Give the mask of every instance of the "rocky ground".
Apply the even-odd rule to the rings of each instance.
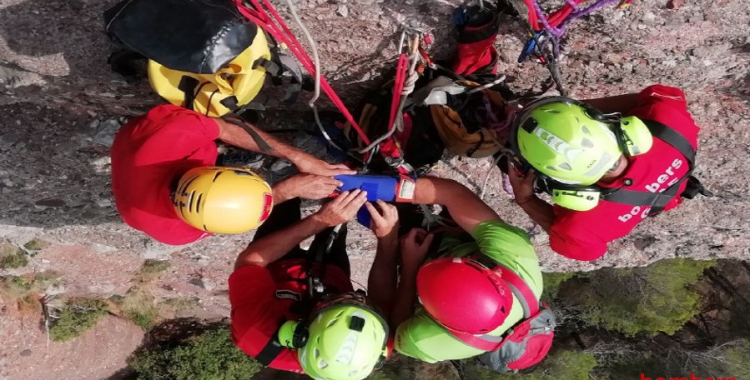
[[[127,228],[118,218],[110,192],[108,146],[124,118],[142,113],[159,102],[145,83],[131,84],[110,71],[105,61],[111,49],[102,31],[102,11],[116,3],[110,0],[0,0],[0,238],[20,246],[36,238],[52,243],[31,258],[28,267],[0,272],[1,275],[57,271],[65,295],[107,297],[128,292],[144,259],[170,260],[172,266],[148,286],[155,303],[168,298],[198,299],[187,313],[205,317],[227,316],[226,283],[232,260],[253,235],[215,237],[186,247],[173,247],[155,243],[139,232]],[[569,261],[550,251],[545,233],[535,235],[534,241],[546,271],[588,270],[606,266],[639,266],[668,257],[717,258],[747,258],[750,254],[750,208],[746,184],[750,179],[749,141],[750,111],[750,35],[750,3],[742,0],[669,0],[636,1],[628,10],[605,9],[570,26],[561,63],[564,83],[574,97],[595,97],[636,91],[655,82],[684,88],[692,114],[702,128],[697,172],[717,197],[690,201],[671,213],[643,222],[629,237],[611,245],[609,254],[595,263]],[[453,38],[450,14],[457,0],[303,0],[295,2],[318,44],[325,73],[347,104],[353,106],[365,90],[377,84],[383,72],[394,66],[400,25],[406,21],[431,30],[436,40],[432,55],[443,58],[453,50]],[[4,342],[0,351],[0,379],[72,378],[101,379],[117,371],[140,339],[139,329],[112,317],[71,344],[45,344],[44,333],[37,328],[39,316],[18,314],[11,300],[3,299],[0,327]],[[533,225],[502,188],[501,176],[488,159],[474,160],[447,157],[437,172],[459,180],[479,191],[489,171],[490,179],[485,198],[508,221],[528,229]],[[505,15],[496,44],[501,52],[500,68],[515,91],[535,89],[548,76],[544,68],[530,62],[520,65],[515,62],[524,40],[524,27],[520,20]],[[351,228],[349,236],[355,280],[364,283],[374,249],[374,240],[364,228]],[[304,101],[282,114],[274,111],[282,107],[274,90],[262,96],[269,111],[258,125],[298,127]],[[63,359],[66,352],[80,359]],[[542,1],[556,6],[563,1]]]

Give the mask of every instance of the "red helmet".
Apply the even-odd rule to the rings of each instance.
[[[486,334],[498,328],[505,320],[513,304],[513,296],[511,290],[502,278],[500,273],[492,270],[474,260],[466,258],[440,258],[421,266],[417,276],[417,295],[426,312],[442,325],[451,330],[473,334]]]

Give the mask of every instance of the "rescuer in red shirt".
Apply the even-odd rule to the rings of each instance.
[[[112,188],[117,209],[125,223],[163,243],[175,245],[188,244],[215,233],[242,233],[257,227],[268,217],[274,204],[300,196],[310,199],[322,199],[332,193],[340,184],[332,175],[354,173],[343,165],[332,165],[281,142],[257,128],[235,117],[213,118],[173,105],[159,105],[144,115],[130,120],[117,134],[111,149],[112,171]],[[277,184],[272,189],[252,171],[240,168],[214,167],[218,154],[215,139],[243,149],[263,153],[291,161],[301,173]]]
[[[696,179],[691,177],[699,129],[688,111],[684,93],[677,88],[654,84],[639,93],[581,101],[558,97],[538,99],[519,111],[512,125],[510,144],[515,154],[509,174],[517,204],[549,234],[551,249],[569,258],[588,261],[597,259],[605,254],[609,242],[627,235],[637,224],[648,216],[674,208],[682,202],[681,196],[690,197],[687,193],[709,195]],[[555,205],[551,205],[536,196],[535,190],[549,192]]]
[[[394,206],[378,201],[379,208],[367,202],[366,192],[355,190],[343,192],[311,216],[300,219],[299,198],[277,205],[268,219],[257,231],[253,242],[238,256],[234,270],[229,279],[229,296],[232,307],[231,318],[233,340],[238,347],[263,364],[272,368],[306,374],[316,379],[356,380],[365,378],[386,359],[392,349],[387,319],[395,294],[398,245],[397,228],[398,215]],[[368,281],[368,294],[353,290],[346,247],[346,222],[354,217],[365,203],[371,215],[371,227],[378,239],[378,248]],[[315,235],[308,252],[298,246],[302,241]],[[340,230],[333,227],[343,225]]]

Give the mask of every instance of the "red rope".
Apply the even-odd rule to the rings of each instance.
[[[401,54],[398,61],[392,97],[391,110],[388,127],[388,131],[394,128],[394,124],[401,99],[401,94],[403,90],[406,78],[406,73],[408,69],[409,60],[406,54]]]
[[[547,18],[548,24],[553,27],[559,26],[562,21],[570,15],[574,10],[570,4],[567,3],[556,11],[550,14]],[[529,11],[529,23],[534,30],[539,31],[545,27],[539,22],[539,16],[536,12],[534,7],[533,0],[523,0]],[[577,4],[580,4],[587,0],[572,0]]]
[[[235,0],[238,9],[241,14],[261,27],[278,41],[286,45],[292,53],[300,62],[307,71],[312,75],[316,72],[316,68],[312,60],[278,13],[273,6],[268,0],[262,0],[265,7],[273,14],[275,21],[271,19],[268,13],[261,5],[258,0],[249,0],[255,9],[250,9],[243,4],[243,0]],[[322,75],[320,78],[320,87],[355,130],[366,145],[370,145],[370,140],[362,130],[344,104],[330,85]]]

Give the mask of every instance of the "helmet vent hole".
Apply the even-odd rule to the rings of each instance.
[[[184,183],[184,184],[178,191],[178,193],[185,193],[189,187],[195,180],[199,178],[199,176],[194,176]]]
[[[582,145],[587,148],[593,148],[594,146],[593,142],[587,138],[584,138],[582,141]]]
[[[557,171],[557,168],[553,167],[548,165],[549,166],[544,167],[549,170]]]
[[[216,173],[212,181],[212,182],[216,182],[217,178],[222,174],[225,172],[222,171],[220,171]]]
[[[192,191],[190,194],[188,202],[188,210],[189,212],[193,212],[193,207],[195,199],[195,191]]]
[[[584,125],[583,126],[582,124],[581,129],[583,132],[584,133],[588,135],[591,135],[591,133],[589,129]]]
[[[314,353],[313,353],[315,358],[317,359],[320,355],[320,353],[319,349],[316,348],[314,351]]]
[[[564,170],[565,170],[569,171],[573,169],[572,168],[569,163],[562,163],[558,165],[558,167]]]
[[[323,360],[319,360],[318,365],[320,369],[324,369],[324,368],[328,367],[328,366],[327,362]]]
[[[197,199],[196,202],[196,213],[200,213],[200,208],[202,196],[204,194],[200,194]]]
[[[561,112],[559,110],[553,109],[544,109],[544,112],[555,114],[560,114]]]
[[[236,175],[245,176],[252,176],[252,174],[251,173],[247,171],[237,170],[233,170],[233,171]]]

